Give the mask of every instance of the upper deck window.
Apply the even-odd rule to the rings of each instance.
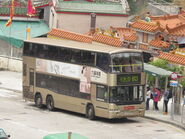
[[[97,53],[96,66],[103,70],[107,72],[109,71],[110,59],[110,58],[109,54],[101,53]]]
[[[111,71],[115,73],[121,73],[138,72],[142,72],[143,70],[143,62],[142,53],[128,52],[126,53],[122,53],[112,54],[111,57],[111,63],[110,68],[111,66]]]

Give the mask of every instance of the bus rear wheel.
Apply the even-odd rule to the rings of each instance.
[[[49,111],[53,111],[55,107],[54,106],[54,101],[52,96],[48,96],[46,100],[46,104],[47,108]]]
[[[41,108],[42,108],[43,104],[42,103],[42,96],[40,94],[36,94],[35,98],[34,102],[35,100],[35,103],[36,107]]]
[[[89,105],[88,104],[87,109],[86,115],[88,119],[93,120],[95,119],[95,113],[93,105]]]

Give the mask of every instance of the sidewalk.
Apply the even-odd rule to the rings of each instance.
[[[4,71],[0,71],[0,88],[5,89],[11,90],[19,92],[22,92],[22,73],[18,72]]]
[[[174,116],[174,120],[172,120],[171,111],[171,103],[172,105],[171,99],[169,100],[168,105],[168,114],[166,115],[163,114],[163,99],[160,99],[162,100],[158,102],[159,111],[155,111],[153,108],[153,100],[150,100],[150,110],[145,111],[145,118],[158,121],[173,125],[174,126],[175,126],[184,130],[185,130],[185,121],[183,122],[184,124],[181,124],[181,117],[180,115],[176,115]],[[185,120],[185,118],[183,119]]]
[[[185,130],[185,124],[183,125],[176,121],[180,121],[180,116],[175,116],[175,120],[172,120],[171,117],[171,110],[170,112],[171,106],[171,99],[168,104],[168,108],[169,112],[168,115],[163,115],[163,100],[159,101],[158,107],[159,105],[159,111],[154,111],[153,108],[153,100],[150,100],[150,110],[147,110],[145,113],[145,118],[154,120],[170,124],[177,127]],[[0,88],[3,89],[11,90],[19,92],[22,92],[22,73],[17,72],[5,71],[0,71]],[[184,119],[184,124],[185,122],[185,117]]]

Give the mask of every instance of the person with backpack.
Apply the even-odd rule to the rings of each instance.
[[[169,90],[165,91],[163,97],[164,95],[164,101],[165,109],[164,114],[167,115],[168,113],[168,103],[170,98],[172,98],[172,92],[168,89]]]

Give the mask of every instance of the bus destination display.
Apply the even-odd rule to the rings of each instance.
[[[119,74],[121,75],[117,75],[117,85],[121,85],[136,84],[140,84],[141,82],[141,74]]]

